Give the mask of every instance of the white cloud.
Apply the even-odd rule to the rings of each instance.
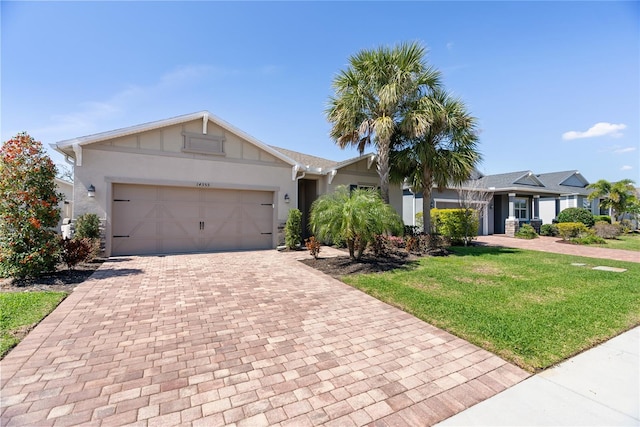
[[[624,124],[615,124],[604,122],[598,122],[586,131],[571,131],[563,133],[562,138],[565,140],[569,140],[585,138],[589,138],[603,136],[620,137],[623,135],[621,131],[628,127]]]
[[[447,44],[446,42],[446,47],[448,51],[452,51],[454,46],[454,42],[448,42]]]
[[[628,165],[625,165],[621,167],[620,170],[625,171],[634,169],[633,168],[633,167]]]
[[[623,148],[615,149],[613,152],[617,154],[627,153],[635,151],[638,148],[634,147],[627,147]]]

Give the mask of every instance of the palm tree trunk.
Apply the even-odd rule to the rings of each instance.
[[[431,207],[431,186],[423,188],[423,195],[423,229],[424,233],[431,234],[431,211],[430,213]]]
[[[355,243],[354,239],[347,239],[347,245],[350,259],[353,260],[355,259]]]
[[[390,168],[389,164],[390,142],[389,140],[384,140],[380,139],[378,143],[377,164],[377,168],[380,179],[380,190],[383,201],[387,204],[389,204],[389,176]]]
[[[423,197],[423,232],[427,234],[431,234],[431,206],[432,180],[432,174],[427,170],[423,170],[423,181],[424,187],[422,191]]]

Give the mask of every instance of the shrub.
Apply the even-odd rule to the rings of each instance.
[[[421,227],[417,226],[404,225],[404,236],[415,236],[419,235],[421,231]]]
[[[538,237],[538,236],[535,230],[531,225],[527,224],[523,224],[519,229],[517,233],[515,233],[515,237],[517,238],[526,239],[534,239]]]
[[[317,199],[312,205],[309,221],[312,232],[321,240],[337,241],[342,240],[346,242],[349,253],[351,259],[360,259],[367,245],[377,235],[389,233],[401,234],[403,227],[402,221],[391,205],[384,203],[378,191],[370,189],[356,189],[350,192],[348,187],[340,186],[332,193],[326,194]]]
[[[606,244],[606,241],[602,238],[592,233],[587,233],[589,234],[582,235],[581,237],[577,237],[570,240],[575,243],[584,245],[595,244]]]
[[[310,238],[305,240],[305,244],[306,248],[310,251],[310,255],[311,255],[315,258],[313,259],[317,259],[319,254],[321,245],[319,241],[317,241],[315,237],[311,236]]]
[[[596,236],[605,239],[613,239],[622,234],[622,229],[620,225],[616,224],[611,224],[605,221],[597,221],[593,227],[593,230]]]
[[[100,220],[97,214],[91,213],[87,213],[77,217],[75,225],[75,230],[74,237],[80,239],[88,238],[91,239],[100,239]]]
[[[566,222],[562,223],[558,223],[557,226],[559,234],[563,240],[570,240],[579,237],[583,234],[588,233],[588,229],[583,223],[579,222]]]
[[[595,223],[593,214],[589,210],[585,208],[566,208],[558,214],[557,219],[559,223],[567,223],[578,222],[583,223],[587,227],[592,227]]]
[[[73,270],[75,266],[81,262],[88,262],[93,256],[95,239],[83,238],[75,238],[71,239],[61,239],[61,249],[60,253],[62,261],[66,264],[69,270]]]
[[[611,217],[608,215],[594,215],[594,219],[595,223],[604,221],[610,224],[612,223]]]
[[[543,236],[548,236],[555,237],[559,235],[558,229],[556,224],[543,224],[541,227],[540,231],[540,235]]]
[[[387,257],[396,252],[400,249],[404,249],[406,245],[405,239],[401,237],[385,235],[376,235],[372,242],[372,247],[376,256],[381,257]]]
[[[16,277],[36,276],[46,272],[54,270],[59,258],[57,238],[53,228],[57,226],[61,213],[57,206],[60,195],[55,190],[56,167],[46,153],[42,144],[25,133],[21,133],[10,140],[5,142],[0,149],[0,275]]]
[[[633,223],[628,219],[622,219],[619,223],[622,233],[627,233],[631,232],[634,228]]]
[[[285,245],[288,249],[292,249],[297,248],[300,243],[302,239],[301,234],[301,228],[302,214],[300,210],[296,209],[290,209],[288,215],[285,227]]]
[[[433,208],[431,212],[432,223],[436,234],[440,234],[451,241],[452,244],[462,244],[467,245],[476,237],[479,226],[479,220],[475,210],[471,209],[439,209]]]

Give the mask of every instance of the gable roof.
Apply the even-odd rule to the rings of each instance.
[[[568,187],[574,188],[578,191],[585,188],[590,183],[576,170],[571,171],[566,171],[547,173],[537,175],[540,180],[549,188],[564,189]]]
[[[585,188],[589,183],[577,170],[565,171],[539,174],[535,174],[531,171],[519,171],[485,176],[476,181],[480,187],[489,189],[493,191],[521,191],[561,195],[573,194],[588,195],[592,190]]]
[[[375,155],[367,154],[340,162],[306,154],[287,149],[266,144],[220,118],[205,110],[175,117],[141,124],[61,141],[51,144],[52,148],[66,156],[76,158],[77,164],[81,165],[82,152],[81,147],[87,145],[104,141],[145,132],[197,120],[203,120],[203,133],[206,133],[208,122],[211,122],[232,133],[288,164],[294,167],[295,172],[300,171],[325,175],[330,174],[335,175],[337,170],[367,158],[369,159],[369,166],[375,159]]]
[[[290,165],[295,166],[297,162],[284,154],[232,125],[207,111],[198,112],[161,120],[132,126],[71,139],[60,141],[51,145],[51,147],[65,155],[71,155],[72,152],[77,152],[78,148],[87,145],[107,140],[126,136],[158,129],[199,119],[203,121],[203,134],[209,121],[236,135]]]

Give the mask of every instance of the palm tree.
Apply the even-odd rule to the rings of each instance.
[[[424,97],[440,85],[440,73],[424,64],[425,49],[418,43],[409,43],[396,46],[392,48],[382,47],[372,50],[363,50],[350,58],[348,69],[340,72],[333,81],[335,96],[330,98],[329,106],[326,112],[328,120],[332,123],[330,135],[340,147],[355,146],[362,155],[366,146],[373,145],[377,148],[377,168],[380,179],[380,188],[382,197],[385,203],[389,203],[389,158],[392,135],[401,132],[408,137],[416,137],[425,133],[430,125],[429,118],[425,113],[423,106]]]
[[[476,166],[481,160],[481,156],[477,149],[477,141],[476,118],[469,114],[464,103],[460,100],[452,97],[443,90],[437,90],[429,99],[427,111],[432,123],[427,132],[417,139],[404,139],[391,154],[392,178],[393,182],[402,182],[406,179],[412,190],[423,193],[423,213],[424,231],[429,233],[431,229],[430,203],[432,189],[435,185],[440,190],[451,185],[458,185],[469,179]]]
[[[611,209],[615,220],[619,221],[624,213],[632,207],[636,199],[634,185],[634,181],[630,179],[626,179],[612,183],[606,180],[602,179],[587,186],[588,189],[595,190],[588,195],[588,200],[591,201],[598,198],[604,198],[600,203],[601,207]]]
[[[311,230],[319,240],[342,241],[346,242],[351,259],[359,259],[368,243],[373,240],[374,236],[388,232],[400,233],[402,229],[402,221],[393,208],[382,200],[378,192],[371,189],[355,189],[351,191],[345,186],[338,186],[334,192],[323,195],[312,204],[309,221]]]

